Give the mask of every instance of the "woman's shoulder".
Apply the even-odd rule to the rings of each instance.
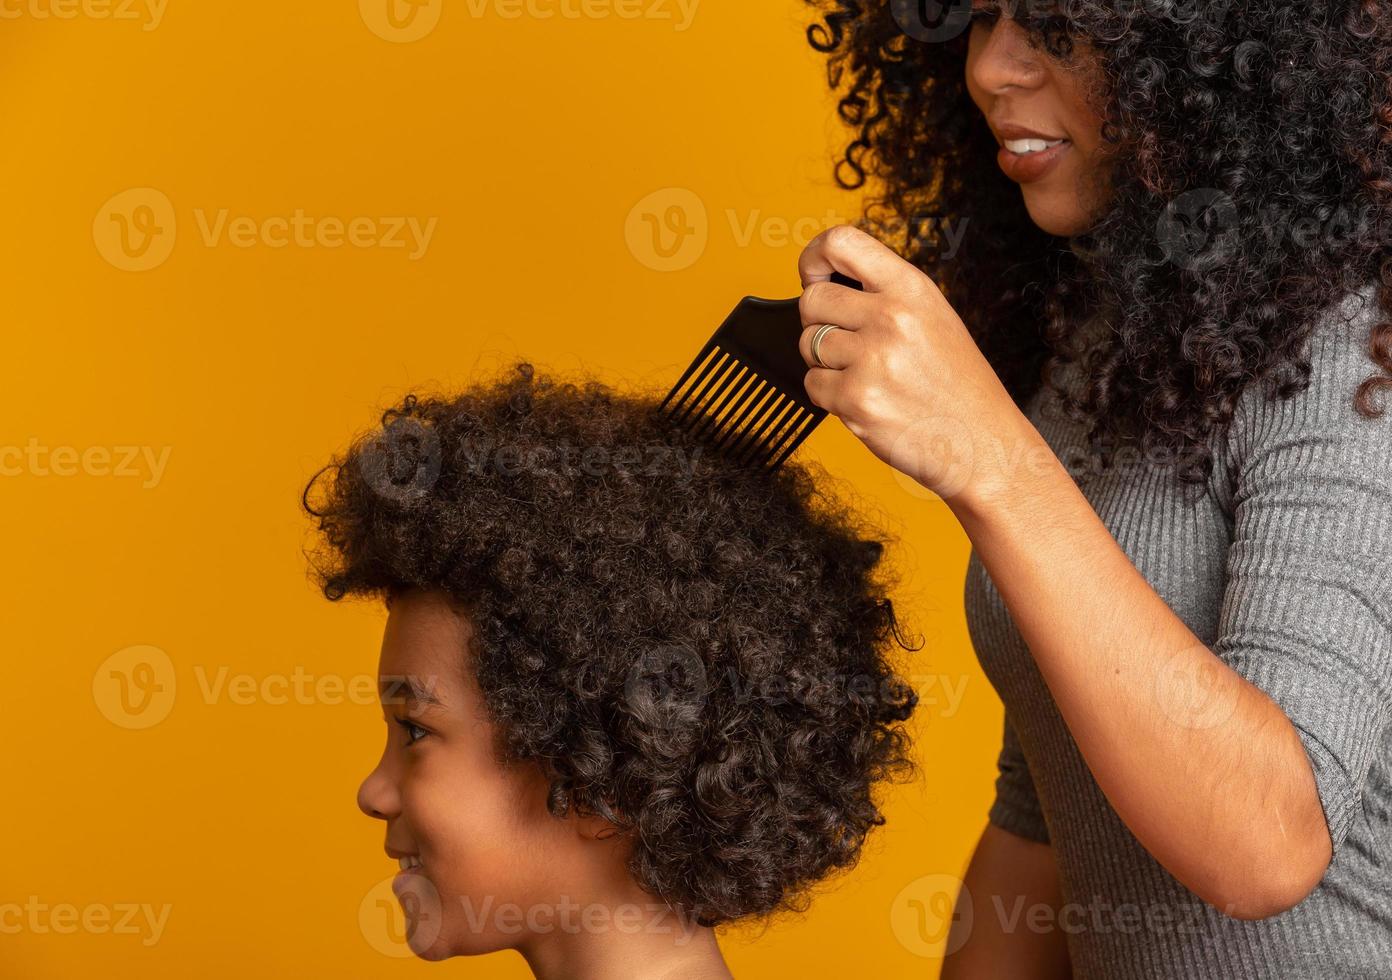
[[[1384,399],[1386,411],[1381,419],[1368,419],[1354,409],[1358,389],[1366,378],[1384,373],[1372,354],[1372,332],[1379,323],[1392,318],[1381,309],[1376,281],[1371,281],[1331,304],[1317,319],[1308,336],[1305,352],[1310,365],[1309,385],[1286,398],[1274,397],[1267,381],[1257,378],[1240,394],[1229,433],[1230,448],[1245,456],[1259,441],[1279,436],[1281,432],[1351,429],[1365,430],[1370,423],[1378,422],[1392,446],[1392,399]]]
[[[1347,384],[1352,381],[1354,387],[1379,366],[1370,357],[1371,330],[1381,321],[1392,317],[1383,311],[1378,298],[1378,282],[1370,281],[1359,289],[1348,293],[1317,320],[1310,337],[1310,356],[1313,378],[1317,376],[1329,383]]]

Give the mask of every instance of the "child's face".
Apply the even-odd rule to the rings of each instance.
[[[494,732],[465,654],[468,625],[438,593],[412,592],[392,603],[378,665],[388,740],[381,759],[362,784],[357,799],[365,814],[386,821],[386,849],[393,858],[411,856],[420,866],[402,871],[392,885],[407,915],[410,947],[420,957],[432,960],[522,946],[528,922],[553,922],[557,902],[595,900],[615,873],[623,873],[622,857],[611,842],[594,840],[596,829],[590,821],[554,818],[546,808],[547,782],[535,764],[503,765],[495,756]]]

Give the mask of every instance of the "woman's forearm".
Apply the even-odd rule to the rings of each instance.
[[[1025,640],[1092,774],[1122,820],[1159,863],[1200,897],[1235,917],[1256,918],[1276,914],[1301,900],[1322,878],[1332,848],[1311,767],[1293,725],[1266,695],[1222,662],[1171,610],[1130,561],[1035,427],[1021,414],[1019,427],[990,452],[978,454],[970,488],[948,500]]]

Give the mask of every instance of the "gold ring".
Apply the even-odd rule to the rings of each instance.
[[[811,341],[811,350],[813,359],[818,367],[827,368],[828,366],[822,361],[819,351],[821,342],[825,335],[834,329],[840,329],[837,325],[828,323],[820,326],[814,334]]]

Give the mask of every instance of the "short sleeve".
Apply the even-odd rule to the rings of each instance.
[[[1310,345],[1311,386],[1287,400],[1268,402],[1258,384],[1243,394],[1228,439],[1233,478],[1233,537],[1214,653],[1270,697],[1291,720],[1307,752],[1336,854],[1363,804],[1364,789],[1392,722],[1392,404],[1380,419],[1363,418],[1353,407],[1356,387],[1377,368],[1367,355],[1369,326],[1377,320],[1368,295],[1351,324],[1340,315],[1317,326]]]
[[[1041,843],[1049,843],[1049,837],[1032,776],[1025,759],[1011,719],[1007,712],[1004,724],[1002,747],[998,757],[998,774],[995,784],[996,796],[988,813],[989,822],[1018,836]]]

